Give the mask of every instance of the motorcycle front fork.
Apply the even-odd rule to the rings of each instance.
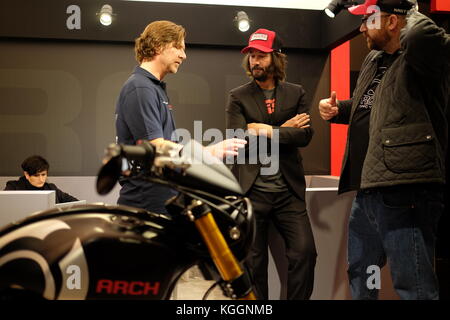
[[[216,267],[225,283],[225,289],[231,298],[241,300],[256,300],[256,297],[252,290],[252,287],[250,279],[248,275],[243,269],[229,247],[212,214],[209,209],[200,202],[198,206],[204,206],[201,211],[197,210],[195,211],[203,213],[191,215],[197,229],[201,235],[207,247]]]

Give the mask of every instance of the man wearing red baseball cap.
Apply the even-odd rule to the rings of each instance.
[[[276,32],[265,29],[259,29],[250,36],[250,37],[248,46],[241,50],[242,53],[247,53],[251,49],[255,49],[267,53],[273,52],[273,51],[281,53],[281,42],[279,38],[280,37],[276,37]]]
[[[366,0],[364,4],[349,8],[350,13],[363,16],[360,30],[366,39],[368,48],[372,50],[363,63],[352,99],[338,102],[334,91],[330,98],[321,100],[319,104],[320,115],[325,120],[335,123],[349,124],[347,143],[339,185],[339,193],[356,190],[357,194],[353,204],[349,221],[348,260],[348,272],[352,297],[356,299],[377,299],[380,286],[379,270],[389,261],[394,288],[401,299],[439,299],[439,293],[434,267],[434,254],[437,223],[444,207],[445,159],[448,143],[448,107],[450,103],[450,37],[431,20],[414,9],[414,2],[407,0]]]
[[[305,204],[305,180],[299,147],[308,146],[313,134],[308,113],[310,109],[305,100],[305,91],[302,86],[284,81],[285,77],[286,55],[281,52],[281,42],[276,32],[265,29],[259,29],[250,36],[248,44],[242,51],[245,55],[243,66],[251,82],[231,90],[226,111],[226,126],[230,129],[244,129],[251,135],[258,136],[259,143],[268,137],[272,148],[266,152],[267,148],[259,148],[258,155],[253,158],[251,138],[244,163],[237,162],[235,172],[244,191],[253,203],[256,220],[256,232],[255,241],[249,257],[250,267],[258,299],[268,299],[268,239],[269,221],[273,222],[285,241],[286,255],[288,260],[287,299],[309,299],[313,289],[316,252],[314,240]]]
[[[364,15],[371,14],[375,12],[380,11],[393,14],[407,15],[408,13],[414,5],[411,1],[407,0],[366,0],[363,4],[350,7],[348,10],[351,13],[355,15]]]

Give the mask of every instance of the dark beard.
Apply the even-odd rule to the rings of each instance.
[[[256,69],[254,68],[252,69],[252,75],[254,79],[258,81],[263,82],[267,80],[269,76],[269,74],[273,73],[273,69],[274,69],[272,65],[266,69],[260,68],[256,68],[258,70],[262,71],[259,76],[256,76],[253,72]]]
[[[262,73],[261,75],[256,77],[254,75],[253,78],[258,81],[263,82],[267,80],[268,76],[266,73]]]
[[[263,82],[268,79],[266,78],[268,77],[267,72],[265,69],[259,68],[253,68],[252,71],[252,75],[254,79],[259,81]],[[254,70],[258,70],[260,71],[259,75],[255,75]]]

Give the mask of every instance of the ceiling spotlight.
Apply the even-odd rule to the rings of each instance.
[[[331,18],[334,18],[342,9],[350,7],[358,3],[348,0],[332,0],[329,4],[324,10],[327,15]]]
[[[107,26],[111,25],[113,17],[113,9],[110,5],[106,4],[104,5],[103,5],[100,11],[97,15],[99,15],[99,20],[102,25]]]
[[[239,11],[236,16],[234,20],[236,23],[238,28],[241,32],[245,32],[249,30],[250,26],[250,21],[248,15],[243,11]]]
[[[331,18],[334,18],[338,12],[339,13],[342,10],[338,8],[338,0],[333,0],[333,1],[328,4],[328,5],[324,10],[327,15]]]

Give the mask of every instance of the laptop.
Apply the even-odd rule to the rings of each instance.
[[[86,204],[86,200],[80,200],[76,201],[60,203],[55,204],[56,209],[57,208],[61,208],[70,207],[76,205],[82,205]]]
[[[0,191],[0,227],[9,223],[20,220],[38,212],[54,207],[55,203],[55,191],[19,191],[16,190],[12,191]]]

